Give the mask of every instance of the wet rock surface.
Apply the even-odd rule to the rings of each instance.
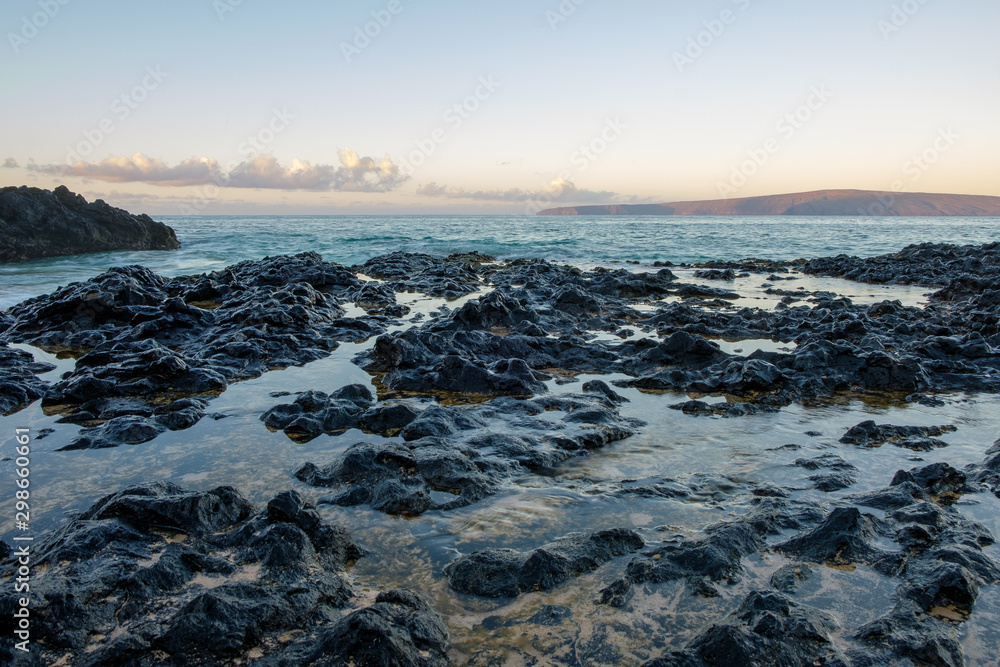
[[[606,373],[623,372],[635,378],[621,383],[652,391],[682,391],[733,396],[748,404],[765,408],[846,391],[912,394],[960,389],[995,390],[1000,384],[1000,364],[992,341],[997,332],[981,317],[963,321],[954,315],[954,299],[921,309],[890,301],[862,306],[831,293],[801,293],[807,304],[769,310],[706,306],[707,300],[740,296],[681,282],[666,269],[654,274],[629,274],[625,270],[585,272],[544,262],[519,261],[477,267],[493,291],[421,327],[385,336],[357,360],[365,369],[382,375],[386,388],[422,392],[456,391],[492,395],[535,393],[547,370]],[[745,357],[725,353],[705,336],[735,340],[764,337],[797,345],[790,353],[757,351]],[[652,335],[618,344],[596,340],[588,331],[618,332],[633,326]],[[398,275],[405,264],[418,273],[428,259],[397,256],[392,259]],[[652,314],[634,309],[641,301],[666,297],[681,300],[658,304]],[[473,387],[457,378],[476,377]],[[509,367],[512,359],[521,362],[514,370]],[[705,414],[691,405],[692,414]]]
[[[577,575],[591,571],[613,558],[633,552],[645,546],[642,538],[632,530],[613,529],[590,534],[578,534],[565,537],[527,553],[508,549],[490,549],[463,556],[444,569],[450,586],[458,592],[492,598],[515,597],[522,593],[550,590]]]
[[[1000,244],[994,243],[982,246],[959,246],[944,244],[923,243],[909,246],[897,253],[865,259],[843,255],[806,261],[801,268],[804,273],[842,277],[861,282],[928,285],[926,286],[944,285],[954,280],[961,280],[974,275],[976,279],[1000,277],[1000,264],[997,260],[1000,249]]]
[[[91,665],[224,664],[258,658],[261,664],[377,664],[444,665],[448,639],[442,621],[419,596],[398,590],[379,594],[373,605],[348,613],[353,592],[345,570],[364,554],[344,529],[326,523],[295,491],[280,492],[259,511],[230,486],[194,493],[165,482],[132,486],[104,498],[37,546],[35,565],[44,569],[32,582],[36,603],[32,607],[32,632],[38,644],[31,664],[49,664],[61,655],[75,656],[72,664]],[[16,596],[5,590],[0,607],[13,613]],[[281,636],[290,632],[298,637],[286,647]],[[17,562],[11,560],[3,564],[6,577]]]
[[[854,506],[835,507],[819,524],[788,540],[766,547],[758,539],[717,541],[726,547],[720,551],[710,535],[720,527],[709,527],[709,537],[656,553],[663,559],[677,560],[676,554],[695,554],[695,563],[719,564],[718,574],[739,573],[739,561],[762,547],[791,558],[793,562],[773,572],[769,584],[782,593],[754,591],[721,623],[715,623],[683,648],[646,663],[647,667],[747,664],[831,664],[848,665],[919,664],[966,665],[960,639],[961,625],[970,618],[983,586],[1000,582],[1000,564],[982,550],[994,543],[994,536],[981,525],[962,516],[951,504],[941,503],[937,492],[944,479],[954,489],[964,483],[964,476],[942,463],[895,474],[892,487],[908,486],[909,501],[887,510],[882,517],[862,513]],[[891,611],[849,632],[861,645],[845,649],[838,647],[831,635],[846,630],[828,614],[789,599],[815,575],[817,564],[853,571],[860,566],[870,567],[899,581]],[[668,580],[686,574],[672,562],[663,565],[635,560],[628,570],[632,579],[641,582]],[[627,604],[628,579],[605,588],[602,603]],[[736,526],[747,526],[746,519],[721,525],[734,533]],[[878,543],[895,542],[898,551],[886,551]],[[666,577],[648,576],[659,569]],[[696,594],[703,594],[700,586],[691,587]]]
[[[46,372],[55,368],[49,364],[35,362],[32,354],[1,344],[0,349],[0,414],[6,414],[17,410],[44,396],[49,387],[48,383],[37,377],[37,374]]]
[[[721,623],[711,627],[693,641],[685,650],[645,663],[644,667],[693,667],[735,665],[840,665],[845,667],[849,664],[835,647],[830,636],[838,627],[837,621],[820,611],[800,605],[779,593],[771,591],[754,591],[745,598],[739,608]]]
[[[338,489],[335,494],[323,497],[320,501],[345,506],[367,505],[389,514],[413,516],[432,510],[452,509],[469,505],[495,493],[503,483],[520,472],[549,473],[560,463],[634,434],[642,425],[641,421],[621,417],[612,390],[602,383],[591,386],[591,393],[541,397],[528,400],[504,399],[473,406],[433,406],[418,413],[400,430],[401,443],[356,443],[335,461],[321,467],[309,461],[294,474],[302,481],[313,486]],[[552,416],[561,412],[563,416],[556,421]]]
[[[171,451],[231,445],[224,429],[239,421],[232,439],[259,436],[268,445],[267,495],[255,506],[229,487],[190,492],[168,484],[143,484],[103,499],[39,544],[38,626],[47,661],[71,654],[68,664],[325,664],[851,665],[964,664],[969,645],[965,632],[1000,580],[986,502],[1000,496],[1000,445],[979,449],[981,433],[955,407],[1000,387],[994,245],[971,249],[914,247],[873,262],[872,281],[945,286],[923,307],[820,291],[802,272],[853,271],[849,257],[800,264],[753,260],[636,272],[620,268],[585,270],[539,259],[502,261],[473,253],[445,257],[395,252],[347,269],[311,253],[242,263],[211,274],[166,278],[129,266],[21,303],[0,316],[0,408],[15,412],[39,400],[60,457],[126,461],[157,445],[104,452],[116,446],[168,442]],[[317,373],[293,372],[247,410],[228,394],[235,383],[313,362]],[[23,343],[76,360],[61,377],[8,343]],[[858,398],[871,402],[840,422],[828,416]],[[221,638],[210,650],[195,643],[196,627]],[[330,374],[328,356],[352,369],[349,381]],[[364,591],[351,580],[366,546],[379,555],[361,559]],[[253,480],[249,462],[236,461],[231,474]],[[297,490],[274,495],[274,475]],[[857,603],[869,587],[890,593]],[[232,476],[214,469],[208,478],[224,484]],[[748,283],[761,307],[746,307]]]
[[[8,311],[10,322],[0,337],[53,351],[72,350],[78,356],[74,370],[52,384],[43,394],[43,407],[78,423],[96,426],[116,417],[149,417],[149,413],[170,399],[201,396],[209,399],[225,390],[230,383],[255,378],[270,370],[300,365],[326,357],[344,341],[364,340],[385,329],[385,317],[346,318],[342,303],[349,303],[365,283],[341,266],[324,262],[315,252],[246,262],[209,274],[166,279],[138,266],[115,268],[85,283],[74,283],[53,293],[23,302]],[[192,408],[182,415],[149,423],[147,429],[189,427],[195,424],[200,410]],[[101,437],[102,446],[114,446],[115,425]],[[132,410],[105,409],[109,402],[120,407],[131,400]],[[127,439],[118,444],[135,444]]]
[[[171,228],[144,215],[133,215],[124,210],[112,207],[102,200],[89,203],[80,195],[71,192],[63,185],[52,191],[23,186],[0,188],[0,262],[18,262],[38,258],[117,250],[169,250],[181,248],[176,236]]]
[[[821,491],[828,492],[837,491],[852,486],[858,479],[858,471],[857,467],[835,454],[826,454],[809,459],[797,459],[793,465],[810,470],[819,472],[808,477],[809,481],[813,482],[815,488]]]
[[[945,426],[918,427],[910,426],[877,425],[874,421],[869,420],[850,428],[840,440],[841,443],[872,447],[877,447],[887,443],[891,443],[897,446],[914,449],[930,449],[934,447],[944,447],[948,444],[930,437],[956,431],[956,427],[951,425]]]

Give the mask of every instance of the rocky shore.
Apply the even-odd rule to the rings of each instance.
[[[119,250],[170,250],[180,248],[180,244],[171,228],[144,215],[134,215],[109,205],[102,200],[89,203],[80,195],[71,192],[63,185],[51,191],[25,186],[0,188],[0,263],[18,262],[40,258]]]
[[[357,510],[394,518],[447,517],[559,477],[567,465],[618,447],[646,431],[653,416],[632,409],[637,392],[660,399],[672,418],[699,425],[768,418],[798,406],[858,399],[936,410],[948,401],[1000,391],[1000,242],[975,248],[924,244],[878,258],[837,257],[789,262],[750,260],[702,265],[583,269],[541,260],[499,260],[472,252],[443,258],[395,252],[351,268],[329,263],[314,253],[249,261],[210,274],[165,278],[138,266],[121,267],[0,312],[0,412],[12,415],[34,403],[71,433],[61,451],[136,447],[226,416],[212,409],[226,389],[273,371],[320,361],[355,343],[352,362],[372,378],[368,385],[329,379],[304,392],[271,396],[255,427],[287,434],[309,460],[283,470],[287,483],[259,505],[230,486],[189,489],[156,480],[113,490],[35,545],[32,618],[37,653],[14,657],[11,638],[13,558],[0,565],[0,657],[33,664],[106,665],[365,665],[644,664],[651,667],[729,665],[965,665],[965,629],[983,592],[1000,582],[992,529],[969,516],[969,506],[1000,499],[1000,443],[980,442],[972,463],[955,463],[949,448],[964,424],[892,424],[866,418],[812,452],[786,445],[797,481],[737,479],[703,474],[572,482],[591,502],[662,507],[658,529],[618,524],[507,547],[460,548],[434,574],[434,588],[358,590],[351,570],[377,547],[345,521]],[[875,616],[861,621],[802,597],[826,570],[877,580],[893,591]],[[812,276],[832,276],[862,283],[927,286],[928,301],[855,300],[826,289],[801,288]],[[470,631],[453,609],[489,610],[477,629],[499,637],[535,636],[505,650],[491,646],[457,656],[454,633]],[[903,449],[913,462],[884,478],[843,458],[850,450]],[[551,603],[525,617],[519,601],[579,589],[588,610]],[[35,362],[25,346],[73,357],[73,367],[57,378],[44,377],[53,366]],[[434,312],[417,312],[404,296],[416,294],[444,300]],[[675,524],[707,506],[725,510],[725,519]],[[608,619],[604,633],[585,629],[584,613]],[[672,604],[688,610],[682,620],[656,622]],[[212,484],[232,484],[225,470],[210,470]],[[345,441],[329,453],[308,443]],[[642,607],[659,594],[656,615]]]

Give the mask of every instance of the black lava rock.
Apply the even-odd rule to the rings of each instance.
[[[37,258],[109,251],[132,250],[171,250],[180,248],[180,244],[171,228],[144,215],[135,216],[121,209],[111,207],[101,199],[89,204],[81,195],[72,193],[64,186],[59,186],[53,191],[23,186],[0,188],[0,262],[17,262]]]
[[[572,534],[530,552],[520,552],[508,549],[488,549],[463,556],[445,568],[450,586],[458,592],[494,598],[515,597],[521,593],[550,590],[577,575],[593,571],[602,564],[616,557],[631,553],[643,547],[643,541],[635,532],[622,529],[612,529],[589,534]]]
[[[326,524],[293,490],[277,495],[261,513],[230,486],[203,492],[190,492],[165,482],[132,486],[104,498],[39,544],[33,560],[36,570],[31,582],[33,651],[47,665],[70,652],[79,665],[182,665],[245,662],[264,646],[269,658],[278,636],[294,630],[313,638],[326,630],[352,595],[344,572],[362,553],[343,529]],[[409,636],[423,651],[421,626],[392,618],[388,622],[398,637]],[[5,593],[0,594],[0,609],[13,609],[16,595],[8,584],[17,568],[10,560],[2,566]]]

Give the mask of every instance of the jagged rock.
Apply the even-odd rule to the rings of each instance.
[[[8,347],[5,343],[0,343],[0,415],[11,413],[42,397],[49,387],[48,383],[38,378],[36,374],[44,373],[55,368],[48,364],[34,362],[34,357],[26,352]]]
[[[959,667],[966,664],[954,621],[961,617],[949,615],[943,617],[922,613],[917,602],[904,598],[897,603],[891,612],[861,627],[855,632],[854,637],[870,647],[868,652],[852,655],[854,664],[873,667],[901,657],[913,661],[917,664],[940,665],[944,667]]]
[[[902,447],[921,449],[926,443],[933,447],[947,446],[943,443],[937,445],[939,441],[926,442],[930,436],[939,436],[957,430],[955,426],[943,426],[921,427],[909,426],[877,425],[873,420],[868,420],[853,427],[840,439],[841,443],[872,447],[877,447],[887,443],[892,443]]]
[[[879,549],[874,543],[877,534],[875,520],[871,515],[863,515],[856,507],[835,508],[819,526],[773,547],[779,553],[802,561],[842,566],[869,565],[888,574],[897,573],[901,565],[899,555]]]
[[[447,654],[449,643],[448,631],[442,619],[422,597],[408,591],[392,590],[378,594],[373,605],[356,611],[329,627],[325,627],[305,639],[299,639],[286,649],[255,663],[265,666],[310,665],[317,667],[338,667],[342,665],[392,665],[420,667],[445,667],[450,664]]]
[[[522,359],[500,360],[487,366],[466,359],[458,355],[449,355],[443,357],[431,366],[420,370],[393,372],[384,379],[384,384],[392,389],[409,392],[426,394],[445,393],[466,396],[530,396],[548,390],[543,382],[546,376],[531,370]]]
[[[858,468],[841,457],[833,454],[825,454],[811,459],[798,459],[792,464],[810,470],[828,470],[826,472],[808,477],[816,489],[826,492],[831,492],[848,488],[857,482]]]
[[[740,522],[725,522],[706,527],[706,538],[662,546],[634,560],[628,565],[626,577],[631,581],[659,583],[690,577],[707,578],[713,581],[735,582],[741,577],[743,570],[741,562],[744,557],[761,549],[764,545],[761,534],[751,524]]]
[[[646,663],[643,667],[727,667],[733,665],[745,665],[749,667],[812,665],[829,665],[833,667],[846,667],[848,663],[832,642],[831,636],[839,627],[834,619],[820,611],[797,603],[778,593],[754,591],[747,595],[738,609],[728,616],[723,623],[713,625],[694,640],[682,651],[677,651]]]
[[[224,390],[230,382],[258,377],[268,370],[307,363],[327,356],[342,341],[363,340],[384,331],[384,321],[376,318],[347,319],[339,303],[363,285],[357,277],[340,266],[325,262],[314,252],[294,256],[242,262],[217,273],[165,279],[140,266],[118,267],[85,282],[68,285],[49,295],[32,298],[10,309],[2,338],[9,341],[72,348],[82,353],[73,371],[47,389],[43,401],[46,407],[58,410],[79,424],[126,416],[145,417],[164,400],[203,394],[207,399]],[[206,413],[191,404],[157,420],[173,430],[190,427]],[[131,411],[102,416],[92,411],[104,400],[133,399]],[[16,397],[21,401],[31,398],[23,390]]]
[[[801,583],[809,579],[812,574],[812,570],[808,565],[802,564],[793,565],[791,564],[783,567],[773,573],[769,581],[772,587],[785,594],[792,594],[797,590]]]
[[[326,524],[293,490],[277,495],[261,513],[230,486],[203,492],[189,492],[166,482],[132,486],[104,498],[39,544],[34,561],[32,623],[33,650],[49,664],[69,652],[77,657],[76,664],[97,666],[110,664],[161,665],[217,664],[247,660],[259,646],[274,646],[276,637],[292,630],[316,631],[353,595],[343,573],[362,553],[343,529]],[[4,614],[14,603],[13,588],[5,585],[0,601]],[[11,562],[3,566],[4,580],[14,577]]]
[[[137,216],[110,206],[101,199],[89,204],[81,195],[72,193],[64,186],[59,186],[52,191],[23,186],[0,188],[0,262],[18,262],[37,258],[119,250],[171,250],[181,248],[173,229],[142,214]]]
[[[315,436],[321,433],[333,433],[342,432],[359,425],[363,414],[376,401],[369,387],[355,384],[344,387],[329,395],[322,392],[309,391],[299,395],[293,403],[279,405],[267,411],[260,417],[269,429],[284,431],[289,434]]]
[[[949,505],[955,502],[966,490],[966,475],[945,463],[937,463],[921,468],[916,468],[909,471],[897,471],[892,480],[890,486],[913,484],[935,502],[942,505]]]
[[[514,597],[521,593],[551,590],[574,576],[592,571],[608,560],[643,548],[643,540],[635,532],[622,529],[612,529],[589,534],[573,534],[527,553],[506,549],[488,549],[463,556],[447,566],[445,570],[450,586],[459,592],[493,598]]]
[[[321,469],[308,462],[294,474],[309,485],[342,489],[337,494],[323,498],[325,502],[346,506],[367,504],[388,514],[417,515],[432,509],[449,509],[471,504],[495,492],[499,481],[491,463],[483,459],[476,451],[454,442],[439,438],[426,438],[402,444],[383,444],[359,443],[352,446],[334,463]],[[435,499],[433,491],[443,495],[445,499]]]

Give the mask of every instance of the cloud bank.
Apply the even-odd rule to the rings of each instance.
[[[505,202],[572,201],[576,203],[637,203],[636,197],[627,197],[611,191],[596,191],[578,188],[573,182],[561,177],[554,180],[543,189],[535,191],[516,188],[504,190],[482,190],[472,191],[461,188],[451,188],[445,185],[439,185],[433,182],[420,186],[417,190],[418,195],[456,199],[467,199]]]
[[[308,161],[293,159],[289,167],[282,166],[274,156],[266,155],[231,165],[226,172],[216,159],[204,157],[185,160],[173,166],[139,152],[131,156],[110,157],[100,162],[77,162],[71,165],[53,165],[29,166],[31,170],[64,177],[75,177],[113,183],[139,182],[162,187],[180,187],[212,184],[235,188],[359,192],[390,192],[407,180],[388,155],[379,160],[369,157],[362,157],[348,147],[339,152],[340,165],[312,164]]]

